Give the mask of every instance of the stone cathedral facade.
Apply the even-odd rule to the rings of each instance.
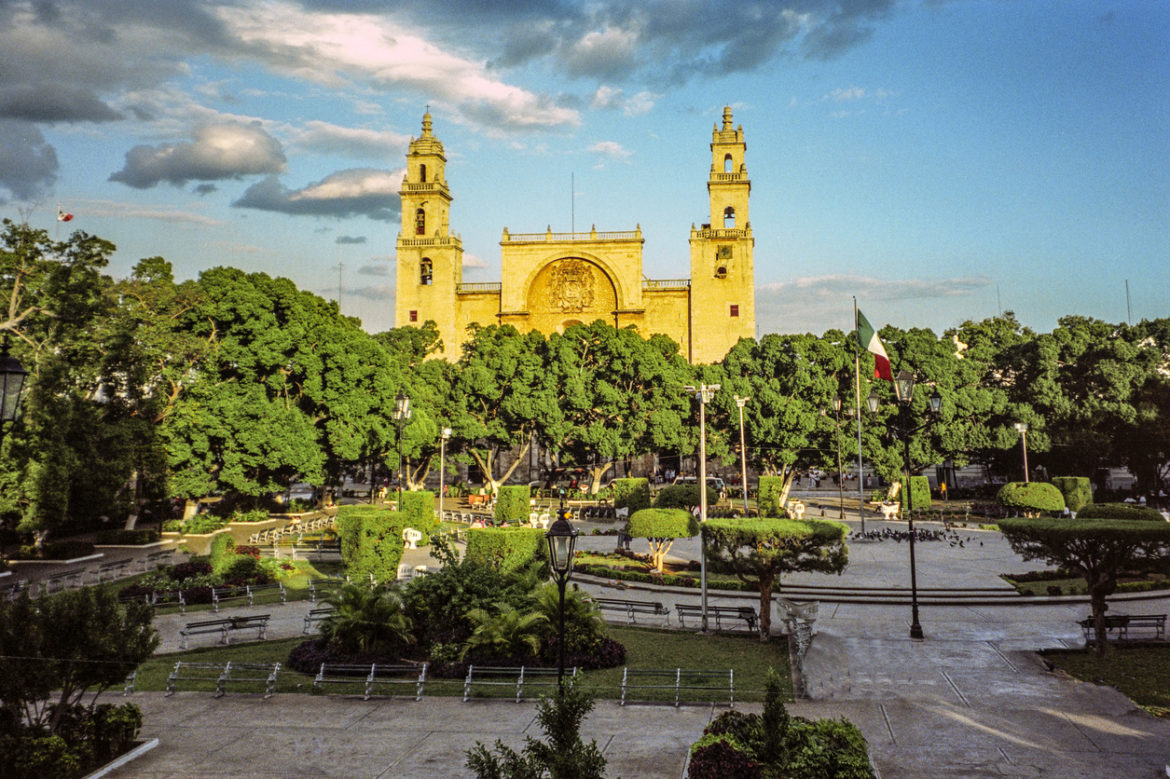
[[[642,271],[643,239],[640,228],[624,231],[513,233],[504,227],[501,242],[501,282],[465,283],[462,277],[462,242],[451,229],[451,193],[446,179],[443,143],[433,136],[431,114],[424,115],[421,136],[409,144],[406,173],[401,187],[402,223],[397,242],[396,326],[419,325],[430,319],[436,323],[449,360],[457,359],[469,325],[511,324],[520,331],[560,332],[574,324],[603,320],[619,328],[634,325],[645,337],[660,332],[679,342],[682,354],[692,363],[718,362],[741,337],[755,338],[753,238],[749,216],[750,181],[745,162],[746,145],[742,127],[733,127],[730,107],[723,111],[722,125],[713,128],[708,189],[710,222],[690,229],[689,278],[646,279]]]

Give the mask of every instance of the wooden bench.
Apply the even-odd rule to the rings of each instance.
[[[104,563],[98,566],[96,574],[98,583],[109,581],[124,577],[128,574],[128,569],[132,560],[123,560],[119,561]]]
[[[726,693],[729,707],[734,707],[734,669],[720,670],[682,669],[637,669],[626,667],[623,671],[620,706],[624,706],[628,700],[639,700],[645,702],[662,702],[651,695],[638,695],[638,693],[673,692],[675,708],[679,706],[684,692],[702,692],[700,703],[718,703]],[[719,694],[719,700],[713,700],[715,692]]]
[[[417,702],[422,698],[427,677],[428,664],[424,662],[421,666],[406,664],[386,664],[354,665],[322,663],[313,685],[315,689],[322,689],[323,684],[364,684],[363,700],[368,700],[373,696],[376,686],[381,685],[397,686],[406,685],[414,685],[414,698]]]
[[[263,683],[265,687],[264,697],[269,699],[274,693],[274,688],[281,664],[243,663],[231,661],[224,663],[213,663],[178,661],[168,678],[165,696],[170,696],[175,692],[179,682],[215,683],[214,697],[223,697],[230,683],[249,684]]]
[[[41,593],[47,595],[62,591],[68,588],[71,581],[76,579],[77,572],[63,571],[51,575],[40,581]]]
[[[610,598],[594,598],[593,600],[601,611],[616,611],[626,613],[629,624],[635,624],[635,614],[648,614],[656,616],[665,616],[667,623],[669,622],[669,609],[660,602]]]
[[[723,630],[722,621],[729,621],[733,622],[742,621],[746,624],[746,629],[753,632],[757,630],[758,615],[751,607],[709,606],[707,610],[709,622],[713,617],[716,631]],[[676,604],[675,609],[678,616],[680,627],[686,627],[684,617],[689,616],[701,619],[702,613],[702,605]]]
[[[464,687],[463,701],[467,702],[471,697],[473,687],[515,687],[515,702],[522,702],[525,686],[534,687],[554,688],[557,686],[558,668],[518,666],[520,667],[506,667],[469,665]],[[576,667],[565,668],[565,677],[570,685],[580,670]]]
[[[333,607],[323,607],[321,608],[311,609],[304,618],[303,634],[309,634],[316,624],[328,618],[333,612]]]
[[[172,558],[173,552],[170,550],[161,550],[150,553],[142,559],[142,571],[145,572],[155,570],[159,567],[169,562]]]
[[[317,603],[320,598],[325,597],[336,592],[345,584],[345,580],[338,578],[321,579],[310,580],[308,585],[310,597],[309,598],[312,603]]]
[[[1167,614],[1147,614],[1135,615],[1111,614],[1104,617],[1107,638],[1112,632],[1117,640],[1128,640],[1132,637],[1128,634],[1131,628],[1146,629],[1153,629],[1155,640],[1164,640]],[[1086,644],[1092,644],[1096,640],[1094,620],[1091,616],[1079,621],[1085,637]]]
[[[220,633],[220,643],[230,643],[230,633],[237,631],[254,629],[258,631],[258,640],[266,640],[266,632],[271,615],[265,614],[260,615],[236,616],[188,623],[179,631],[182,638],[181,648],[187,650],[190,636],[195,635]]]

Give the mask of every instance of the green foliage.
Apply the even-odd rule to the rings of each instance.
[[[570,685],[560,694],[542,700],[538,706],[536,718],[547,741],[540,741],[526,736],[524,748],[519,753],[497,740],[491,752],[481,742],[467,752],[466,766],[479,779],[543,779],[546,775],[551,779],[603,779],[607,762],[595,740],[585,744],[580,737],[580,724],[595,705],[591,696]]]
[[[600,612],[596,605],[586,593],[574,587],[566,589],[564,604],[565,636],[566,652],[587,651],[595,647],[605,634],[605,625]],[[559,621],[560,607],[559,589],[555,584],[547,583],[538,588],[532,597],[532,607],[535,612],[544,616],[551,636],[555,631]]]
[[[530,510],[530,488],[525,485],[503,485],[498,490],[494,514],[495,521],[514,523],[526,521]]]
[[[429,534],[438,529],[439,521],[435,514],[435,493],[428,491],[409,491],[403,493],[400,510],[410,523],[410,527],[420,531],[423,535],[421,544],[429,544]]]
[[[909,481],[910,507],[916,511],[922,511],[930,508],[931,504],[931,496],[928,477],[920,475],[912,475]]]
[[[398,657],[402,650],[414,641],[411,621],[405,613],[399,593],[385,586],[368,586],[346,583],[338,593],[326,600],[335,610],[321,623],[321,635],[331,645],[342,652],[388,657]]]
[[[1078,512],[1087,504],[1092,502],[1092,492],[1090,480],[1086,477],[1064,476],[1066,477],[1053,477],[1050,481],[1062,494],[1067,508],[1073,512]]]
[[[613,504],[615,508],[628,508],[633,513],[650,507],[651,503],[649,481],[645,478],[625,478],[615,480],[613,491]]]
[[[522,665],[539,654],[542,642],[549,628],[548,619],[542,612],[523,612],[507,604],[501,604],[497,609],[475,608],[465,616],[473,627],[471,634],[464,643],[460,656],[461,661],[468,658],[507,659],[512,665]]]
[[[783,477],[765,476],[759,476],[758,499],[759,513],[761,517],[784,517],[784,509],[780,502],[785,480]]]
[[[1077,512],[1077,519],[1105,519],[1139,521],[1166,522],[1164,518],[1159,511],[1151,507],[1124,503],[1088,503]]]
[[[846,719],[822,719],[811,722],[802,718],[796,718],[791,722],[787,747],[788,754],[787,775],[793,779],[873,779],[874,775],[868,757],[867,742],[859,729]]]
[[[209,560],[214,574],[221,575],[231,563],[236,556],[235,551],[235,542],[230,534],[225,533],[215,536],[212,540],[209,552]]]
[[[131,530],[117,529],[101,531],[95,534],[95,543],[105,545],[144,545],[159,541],[158,530]]]
[[[473,528],[468,531],[465,559],[473,563],[491,565],[506,573],[522,569],[534,560],[546,558],[544,532],[541,528],[519,527],[497,528]]]
[[[763,762],[787,762],[786,745],[791,719],[784,704],[782,693],[782,683],[774,668],[768,668],[765,697],[761,722],[762,735],[759,754]]]
[[[341,506],[337,518],[337,532],[342,560],[349,575],[356,579],[368,580],[372,576],[374,581],[381,583],[394,581],[397,576],[397,568],[404,550],[403,531],[412,525],[402,513],[378,507],[362,506]]]
[[[253,523],[266,521],[271,518],[267,510],[261,509],[254,509],[243,511],[236,511],[230,517],[230,522],[241,523]]]
[[[630,518],[627,533],[633,538],[670,538],[674,539],[692,537],[699,533],[699,521],[689,510],[678,508],[655,508],[637,511]]]
[[[693,507],[700,505],[701,497],[698,484],[672,484],[665,487],[659,492],[654,501],[654,508],[660,509],[681,508],[689,510]],[[707,490],[707,501],[709,506],[715,505],[719,499],[716,491],[708,485]]]
[[[1066,508],[1061,491],[1051,484],[1043,482],[1009,482],[1002,487],[997,494],[997,502],[1006,507],[1032,512],[1058,512]]]

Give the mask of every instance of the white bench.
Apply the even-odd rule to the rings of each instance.
[[[422,538],[422,533],[414,528],[408,527],[403,530],[403,538],[406,550],[414,550],[418,548],[417,545]]]
[[[713,694],[718,692],[720,700],[726,692],[729,707],[734,708],[734,669],[721,670],[685,669],[634,669],[627,666],[623,671],[620,706],[625,706],[628,700],[638,699],[647,702],[658,702],[652,694],[638,695],[636,693],[673,693],[675,708],[679,707],[683,692],[711,693],[699,696],[707,699],[696,702],[715,703]]]

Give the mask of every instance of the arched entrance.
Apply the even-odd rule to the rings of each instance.
[[[598,319],[612,323],[617,305],[617,295],[614,283],[600,266],[588,260],[575,257],[565,257],[548,262],[535,276],[527,292],[527,308],[530,326],[543,332],[562,331],[575,323],[590,323]]]

